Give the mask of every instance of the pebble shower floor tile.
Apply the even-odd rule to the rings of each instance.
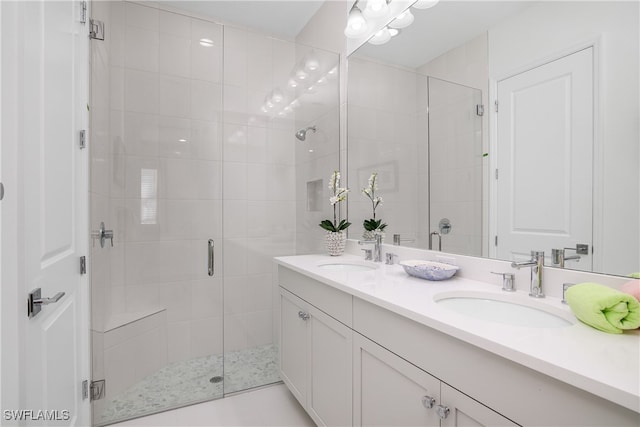
[[[222,397],[227,394],[280,381],[277,359],[278,349],[274,344],[251,349],[227,353],[224,357],[224,381],[214,383],[210,381],[213,376],[223,376],[223,354],[218,354],[169,364],[116,396],[106,398],[102,411],[95,417],[96,425],[105,425],[186,405]]]

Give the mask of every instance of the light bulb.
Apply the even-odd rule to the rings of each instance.
[[[402,13],[395,18],[389,25],[389,27],[398,29],[405,28],[412,24],[414,20],[414,16],[408,8]]]
[[[399,30],[394,28],[389,28],[391,29],[388,29],[390,36],[393,37],[399,34]]]
[[[436,5],[439,1],[440,0],[419,0],[411,6],[417,9],[427,9],[432,7]]]
[[[391,39],[391,35],[388,28],[386,27],[385,27],[379,31],[373,36],[369,39],[368,43],[375,45],[381,45],[386,43]]]
[[[305,69],[309,71],[314,71],[318,69],[319,67],[319,62],[315,57],[311,56],[309,56],[305,61]]]
[[[303,70],[300,69],[296,71],[296,78],[299,80],[305,80],[309,75]]]
[[[292,88],[296,88],[298,85],[297,81],[295,79],[291,78],[290,80],[289,78],[288,86]]]
[[[364,11],[364,15],[368,18],[376,18],[384,16],[388,13],[389,9],[388,5],[386,0],[367,0],[367,5]]]
[[[204,47],[212,47],[214,46],[214,42],[211,39],[203,38],[199,40],[199,44]]]
[[[352,38],[356,38],[364,34],[367,30],[367,23],[362,13],[358,7],[354,6],[350,12],[348,19],[347,26],[344,31],[345,36]]]

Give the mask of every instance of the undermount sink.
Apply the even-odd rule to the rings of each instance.
[[[352,262],[328,262],[317,265],[322,269],[331,271],[348,272],[359,272],[375,270],[379,267],[374,265],[368,264],[363,264]]]
[[[531,299],[527,296],[512,294],[503,295],[484,292],[458,291],[460,292],[448,292],[437,294],[434,299],[438,305],[466,316],[481,320],[505,324],[513,326],[536,328],[560,328],[573,325],[575,321],[570,313],[546,303]]]

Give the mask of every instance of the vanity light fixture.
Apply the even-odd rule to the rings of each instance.
[[[439,0],[418,0],[411,6],[417,9],[428,9],[434,6],[438,3],[439,3]]]
[[[376,18],[385,16],[389,12],[389,8],[387,0],[367,0],[367,4],[364,13],[365,17],[370,18]]]
[[[405,28],[412,24],[414,20],[414,16],[409,8],[402,13],[395,18],[388,26],[392,28],[399,29]]]
[[[199,44],[204,47],[212,47],[214,46],[214,42],[210,39],[205,38],[201,38],[199,41]]]
[[[345,36],[352,38],[356,38],[363,35],[367,30],[367,23],[361,11],[357,6],[357,1],[352,8],[349,14],[347,25],[344,31]]]

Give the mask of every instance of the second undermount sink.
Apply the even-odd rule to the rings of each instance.
[[[535,328],[560,328],[570,326],[575,323],[575,319],[569,312],[540,301],[528,301],[526,296],[511,294],[497,294],[486,292],[458,291],[437,294],[434,298],[437,304],[448,309],[472,318],[515,326]]]
[[[359,272],[375,270],[378,266],[370,264],[359,263],[355,262],[326,262],[318,265],[321,269],[330,271],[349,272]]]

